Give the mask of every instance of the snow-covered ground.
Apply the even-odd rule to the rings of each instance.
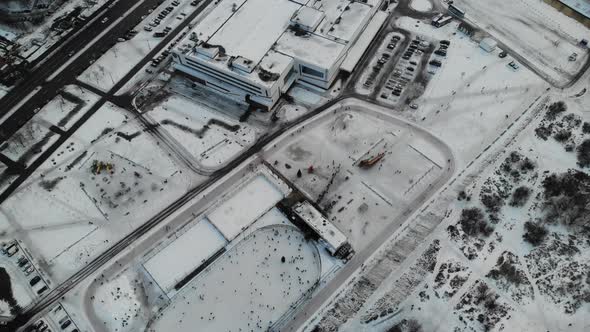
[[[489,54],[481,49],[478,44],[456,30],[458,23],[454,22],[441,28],[435,28],[428,22],[419,23],[408,17],[402,17],[397,19],[395,24],[399,27],[438,40],[447,40],[451,41],[446,58],[437,57],[442,63],[442,67],[436,70],[434,75],[428,83],[422,96],[413,101],[418,107],[417,111],[407,108],[400,114],[431,130],[453,148],[459,168],[467,165],[506,129],[536,100],[545,93],[549,85],[533,73],[522,66],[516,72],[507,66],[508,62],[513,61],[509,56],[503,59],[498,57],[499,49]]]
[[[137,121],[131,118],[129,113],[108,103],[95,114],[67,141],[10,197],[2,205],[2,218],[6,218],[11,226],[3,231],[16,232],[28,246],[52,280],[59,283],[86,264],[117,240],[137,227],[204,178],[187,172],[168,155]],[[94,160],[113,164],[113,171],[102,170],[98,175],[91,171]],[[54,112],[62,112],[58,105]]]
[[[533,245],[523,239],[525,221],[543,219],[546,211],[543,207],[543,180],[550,173],[558,173],[577,168],[574,152],[566,152],[563,144],[552,138],[544,140],[536,134],[536,128],[548,123],[542,110],[526,130],[509,143],[493,164],[480,166],[486,170],[457,186],[464,187],[470,200],[454,200],[448,208],[451,211],[420,250],[408,259],[407,265],[387,278],[368,301],[355,319],[347,325],[344,331],[385,331],[403,320],[417,320],[426,331],[500,331],[584,331],[589,327],[588,315],[590,303],[584,294],[588,294],[587,276],[590,248],[584,234],[571,225],[543,223],[549,232],[542,244]],[[531,188],[530,198],[521,206],[510,206],[508,198],[498,213],[498,222],[488,221],[494,232],[488,237],[466,235],[459,221],[462,209],[477,207],[490,213],[480,200],[482,194],[506,190],[510,198],[515,188],[522,185]],[[560,115],[554,123],[573,124],[566,118],[583,119],[582,109],[577,106],[575,100],[565,100],[569,110]],[[534,169],[520,172],[518,177],[504,170],[507,163],[517,167],[522,157],[533,161]],[[581,143],[589,135],[582,132],[581,121],[571,128],[573,135],[569,142]],[[429,256],[427,273],[418,274],[419,257]],[[553,101],[568,97],[553,95]],[[406,290],[407,298],[399,292],[402,287]],[[436,250],[423,250],[434,245]],[[456,190],[448,194],[457,195]]]
[[[149,117],[156,123],[160,125],[161,130],[167,133],[176,144],[186,150],[202,170],[214,170],[223,166],[245,149],[255,143],[262,130],[245,122],[239,122],[239,113],[231,114],[232,109],[220,109],[220,105],[208,103],[206,99],[189,98],[179,95],[172,95],[145,113]]]
[[[317,291],[342,266],[342,262],[329,255],[322,244],[303,235],[280,210],[272,206],[252,224],[227,244],[207,218],[207,213],[218,209],[227,197],[234,197],[235,191],[247,191],[249,183],[263,175],[276,186],[284,190],[289,188],[256,158],[236,170],[189,203],[168,220],[162,222],[150,237],[141,239],[116,259],[97,272],[96,278],[83,283],[61,303],[78,318],[77,323],[89,330],[130,332],[145,329],[147,325],[152,330],[181,330],[188,328],[207,330],[233,330],[251,323],[251,329],[256,329],[256,324],[267,327],[288,319],[297,306],[306,301],[311,291]],[[189,270],[196,274],[169,291],[165,284],[160,285],[155,276]],[[218,251],[223,241],[221,256],[214,256],[211,265],[192,264],[192,259],[206,252]],[[256,207],[242,206],[243,214],[252,214],[247,210],[256,210]],[[251,195],[260,198],[268,194],[260,192]],[[196,239],[211,236],[212,232],[218,234],[204,241]],[[159,264],[153,259],[162,261],[167,258],[170,262]],[[186,235],[195,241],[182,239]]]
[[[466,11],[466,17],[475,22],[480,27],[524,57],[547,76],[548,80],[560,86],[564,86],[582,67],[588,59],[588,50],[577,45],[580,40],[587,37],[588,31],[586,27],[540,0],[492,1],[466,0],[457,0],[454,4]],[[578,54],[577,60],[572,62],[567,59],[574,52]]]
[[[320,277],[320,259],[316,247],[307,242],[303,234],[297,228],[290,226],[271,226],[253,233],[229,251],[188,285],[159,316],[149,328],[148,331],[191,331],[195,330],[220,331],[239,331],[245,328],[251,330],[266,330],[275,322],[294,304],[314,288]]]
[[[266,160],[291,181],[304,193],[325,208],[328,217],[348,238],[355,250],[361,250],[391,223],[395,215],[399,215],[412,202],[426,191],[445,173],[450,156],[437,140],[405,122],[389,116],[383,108],[353,103],[334,106],[334,111],[327,111],[281,137],[265,152]],[[371,168],[359,167],[361,161],[375,157],[384,152],[384,157]]]

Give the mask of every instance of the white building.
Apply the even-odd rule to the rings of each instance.
[[[271,108],[296,80],[325,89],[329,88],[335,79],[344,60],[351,52],[355,59],[346,59],[356,65],[368,43],[362,43],[363,51],[349,52],[365,31],[372,40],[387,15],[378,10],[382,0],[221,0],[193,29],[173,52],[174,67],[192,77],[195,82],[224,95],[264,107]]]
[[[496,49],[497,45],[497,41],[492,38],[488,37],[482,39],[479,45],[482,49],[489,53],[493,52]]]
[[[293,207],[293,211],[310,227],[318,234],[326,245],[328,250],[332,255],[336,255],[341,248],[349,247],[346,236],[335,226],[328,220],[311,204],[307,201],[299,202]]]

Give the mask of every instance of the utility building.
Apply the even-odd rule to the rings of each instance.
[[[265,108],[271,108],[295,81],[326,89],[333,83],[345,59],[355,66],[369,43],[359,43],[364,49],[351,51],[364,32],[370,35],[361,37],[365,39],[374,37],[387,15],[378,10],[382,0],[221,0],[192,30],[173,52],[174,68],[187,74],[197,83],[226,96]]]

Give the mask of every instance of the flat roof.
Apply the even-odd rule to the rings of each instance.
[[[355,67],[370,44],[385,21],[388,17],[388,13],[381,11],[377,11],[363,32],[349,51],[344,61],[341,65],[341,69],[350,73]]]
[[[207,213],[207,217],[219,230],[229,242],[233,239],[260,217],[276,205],[285,195],[278,186],[263,174],[258,174],[253,178],[248,180],[245,184],[241,184],[239,188],[233,192],[228,196],[222,198],[222,202]]]
[[[220,232],[207,220],[203,219],[183,233],[174,235],[178,237],[144,263],[144,267],[150,274],[163,291],[167,293],[174,288],[176,284],[196,269],[214,254],[226,245],[227,242]]]
[[[371,7],[365,4],[358,2],[353,2],[347,6],[349,9],[343,12],[340,17],[340,22],[332,24],[332,30],[327,32],[327,34],[336,38],[350,42],[354,35],[357,32],[360,26],[367,18],[367,16],[371,9]]]
[[[219,45],[223,47],[227,55],[232,56],[241,56],[258,63],[264,56],[275,42],[290,24],[290,19],[293,15],[302,5],[286,0],[247,0],[239,8],[221,27],[207,42],[212,45]]]
[[[335,64],[339,57],[341,57],[346,46],[345,45],[318,35],[312,34],[304,36],[296,36],[294,31],[288,30],[280,38],[275,46],[275,50],[286,55],[296,58],[302,62],[317,66],[321,68],[328,68]]]
[[[561,0],[559,1],[573,10],[581,14],[587,18],[590,18],[590,1],[588,0]]]
[[[347,238],[337,227],[328,220],[312,205],[308,201],[304,201],[295,205],[293,210],[315,231],[331,246],[333,247],[333,251],[337,250],[343,245],[347,243]]]

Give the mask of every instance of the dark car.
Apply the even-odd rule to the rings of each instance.
[[[46,291],[48,289],[47,286],[43,286],[42,288],[37,291],[38,296],[39,295]]]
[[[446,46],[450,45],[450,41],[446,40],[441,40],[439,43],[442,45],[448,45]]]
[[[31,286],[33,286],[38,283],[41,279],[40,276],[35,276],[35,277],[31,279],[29,283],[30,283]]]
[[[387,45],[387,49],[393,50],[395,48],[395,44],[391,43]]]
[[[66,321],[60,326],[62,330],[66,329],[67,327],[71,325],[71,321],[69,320]]]
[[[444,50],[439,50],[441,49],[437,50],[433,53],[440,56],[444,56],[443,57],[447,55],[447,52]]]
[[[503,51],[499,53],[499,57],[501,58],[505,58],[507,56],[507,52],[505,51]]]
[[[448,49],[448,45],[444,45],[442,43],[439,47],[439,49],[444,50]]]
[[[440,61],[436,60],[432,60],[428,63],[431,65],[437,67],[439,67],[443,64]]]

